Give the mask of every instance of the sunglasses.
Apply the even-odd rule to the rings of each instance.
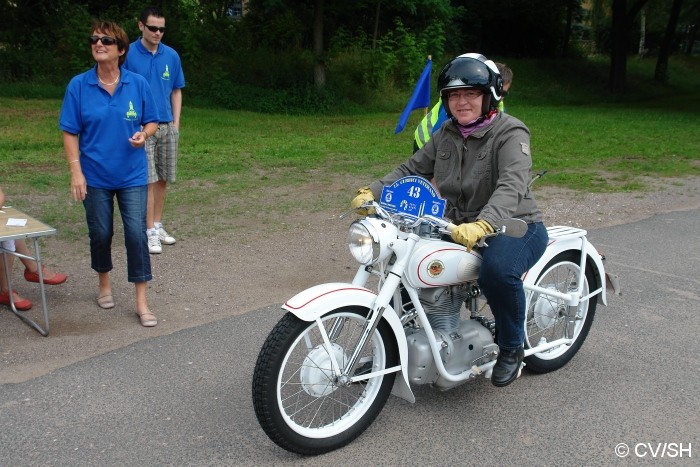
[[[166,29],[165,27],[160,27],[149,25],[144,25],[148,30],[154,33],[160,31],[158,32],[164,33]]]
[[[99,41],[101,41],[104,46],[109,46],[120,43],[118,39],[107,36],[100,37],[95,35],[93,35],[88,38],[90,44],[95,45]]]

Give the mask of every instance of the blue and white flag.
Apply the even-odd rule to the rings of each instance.
[[[430,79],[432,64],[432,60],[428,59],[427,63],[418,81],[411,97],[400,117],[399,121],[395,130],[395,134],[400,133],[404,128],[409,118],[411,112],[416,109],[422,108],[426,108],[430,106]]]

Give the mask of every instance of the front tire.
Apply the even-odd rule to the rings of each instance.
[[[350,384],[342,384],[332,372],[331,354],[342,368],[348,361],[363,329],[368,308],[348,307],[328,312],[321,319],[323,327],[331,342],[331,351],[325,346],[317,321],[307,322],[288,312],[269,334],[258,357],[253,376],[252,392],[254,409],[260,425],[273,442],[288,451],[306,455],[316,455],[340,448],[359,436],[373,421],[384,406],[393,386],[396,373],[385,374]],[[371,373],[398,365],[398,351],[392,331],[387,322],[382,319],[360,355],[356,369],[371,367]]]
[[[550,342],[564,337],[573,338],[572,345],[562,345],[549,350],[531,355],[524,359],[528,370],[538,373],[550,372],[561,368],[578,352],[589,332],[594,316],[597,304],[597,296],[578,302],[578,307],[569,307],[562,299],[531,291],[527,294],[527,308],[525,324],[525,348],[531,348],[545,342]],[[577,290],[580,267],[580,252],[563,252],[553,258],[542,271],[535,284],[540,287],[563,293]],[[582,296],[587,296],[596,285],[595,275],[589,264],[585,272]]]

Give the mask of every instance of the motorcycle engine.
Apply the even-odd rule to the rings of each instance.
[[[435,329],[441,329],[448,332],[453,332],[458,328],[460,319],[460,313],[462,305],[469,294],[469,288],[465,285],[455,285],[455,286],[421,289],[419,293],[419,298],[431,325]]]
[[[460,313],[462,305],[469,294],[469,288],[466,284],[445,287],[421,289],[419,297],[433,331],[434,337],[441,349],[440,356],[447,371],[452,374],[459,374],[475,365],[480,365],[494,359],[497,351],[491,332],[476,320],[460,320]],[[425,328],[411,328],[406,331],[408,346],[408,377],[410,382],[416,384],[432,384],[444,391],[464,382],[452,382],[440,377],[432,355]]]

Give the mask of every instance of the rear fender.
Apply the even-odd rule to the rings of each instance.
[[[330,311],[346,307],[356,306],[371,309],[377,297],[373,291],[347,283],[328,283],[314,286],[301,292],[288,300],[282,307],[304,321],[313,321]],[[399,352],[401,371],[401,377],[396,379],[392,393],[412,403],[416,401],[408,382],[407,373],[408,348],[405,334],[399,318],[392,306],[387,306],[381,318],[387,321],[393,331]]]
[[[524,284],[533,285],[551,259],[563,252],[569,251],[578,256],[581,250],[581,238],[568,238],[570,239],[557,240],[550,243],[547,247],[544,254],[538,261],[526,274],[524,278]],[[598,296],[598,303],[607,306],[606,287],[605,279],[606,277],[605,270],[601,256],[591,243],[585,241],[585,252],[587,256],[586,264],[590,264],[593,268],[597,283],[593,289],[603,288],[601,292]]]

